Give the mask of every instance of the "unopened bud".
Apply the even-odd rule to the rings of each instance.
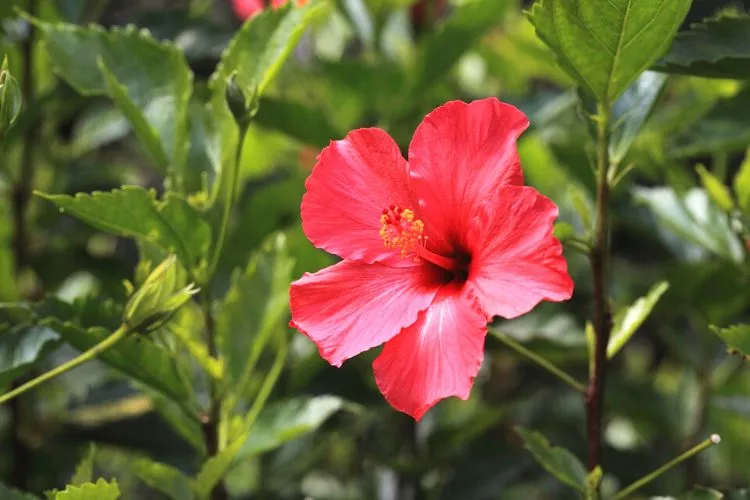
[[[256,85],[252,85],[246,90],[237,82],[236,73],[232,73],[227,82],[226,93],[226,98],[227,104],[233,116],[239,125],[244,126],[248,125],[257,112],[259,105],[259,98]]]
[[[17,81],[11,74],[8,68],[8,60],[6,56],[0,69],[0,138],[15,121],[21,111],[22,101],[21,91]]]
[[[134,331],[145,333],[156,330],[168,322],[175,312],[185,305],[198,290],[192,283],[185,286],[186,274],[179,265],[174,255],[171,255],[155,268],[148,276],[140,288],[132,294],[125,308],[124,319],[125,323]]]

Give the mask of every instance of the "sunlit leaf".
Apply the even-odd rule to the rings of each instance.
[[[678,0],[667,2],[653,2],[635,5],[638,0],[540,0],[531,11],[530,17],[539,35],[556,53],[563,68],[567,70],[601,102],[613,103],[635,79],[664,53],[690,7],[691,0]]]
[[[712,326],[712,329],[730,348],[740,352],[743,356],[750,356],[750,325],[746,324],[739,324],[724,328],[720,328]]]
[[[643,324],[661,297],[669,289],[669,284],[663,281],[653,286],[645,296],[638,299],[630,306],[616,313],[609,343],[607,347],[607,354],[608,358],[614,357],[630,339],[636,332],[639,327]]]
[[[103,479],[99,479],[94,483],[89,482],[78,486],[69,485],[62,491],[55,494],[54,500],[116,500],[120,498],[120,491],[116,481],[109,482]]]

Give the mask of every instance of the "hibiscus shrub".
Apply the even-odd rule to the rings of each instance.
[[[750,498],[750,374],[743,366],[750,355],[750,228],[750,19],[736,2],[673,0],[201,0],[186,1],[4,0],[0,4],[0,335],[0,500],[304,498],[357,499]]]

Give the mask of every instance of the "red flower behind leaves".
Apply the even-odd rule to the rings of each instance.
[[[321,356],[335,367],[365,350],[386,343],[373,365],[376,384],[392,406],[418,420],[439,400],[453,395],[466,400],[481,364],[488,320],[497,315],[510,319],[528,312],[542,300],[561,301],[571,297],[573,287],[559,241],[552,236],[553,223],[559,209],[533,188],[525,187],[515,142],[528,125],[528,119],[515,108],[492,98],[468,103],[452,101],[431,112],[418,127],[410,144],[407,163],[393,139],[379,128],[358,129],[323,149],[307,182],[301,208],[304,233],[314,245],[341,257],[344,261],[293,282],[290,293],[292,324],[318,346]]]
[[[283,6],[287,4],[289,0],[232,0],[233,9],[237,17],[243,20],[247,19],[261,12],[269,6],[275,9]],[[304,5],[310,0],[296,0],[296,3],[299,7]]]

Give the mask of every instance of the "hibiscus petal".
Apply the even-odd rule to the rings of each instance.
[[[488,316],[498,315],[507,318],[514,318],[527,312],[543,300],[562,301],[571,298],[574,284],[567,270],[567,263],[562,254],[562,245],[553,235],[553,223],[558,214],[558,210],[554,203],[531,187],[506,186],[499,189],[494,200],[482,207],[469,235],[472,257],[469,272],[468,282],[480,304]]]
[[[474,380],[479,370],[483,359],[483,347],[487,330],[485,317],[468,296],[452,285],[441,288],[431,306],[419,315],[419,319],[386,344],[381,354],[373,363],[373,367],[376,383],[387,400],[395,409],[408,414],[418,420],[439,400],[452,396],[467,400]]]
[[[232,0],[233,10],[238,18],[244,20],[264,10],[265,6],[263,0]]]
[[[460,230],[472,217],[477,203],[494,195],[495,190],[502,185],[523,185],[523,177],[516,147],[516,140],[529,124],[527,117],[513,106],[501,102],[494,97],[468,103],[458,101],[448,102],[428,114],[416,130],[409,148],[409,167],[413,192],[419,199],[421,215],[432,243],[438,251],[450,251],[456,242],[449,239],[461,234]]]
[[[427,308],[437,292],[439,285],[432,269],[426,266],[393,268],[380,264],[367,264],[350,261],[343,261],[313,274],[307,273],[291,285],[290,295],[291,325],[306,335],[318,346],[321,356],[334,366],[340,366],[345,360],[391,339],[403,328],[415,322],[419,312]]]
[[[385,132],[379,129],[371,128],[354,130],[345,139],[333,142],[321,152],[316,165],[306,182],[307,191],[302,200],[301,213],[304,232],[314,245],[343,258],[365,262],[390,261],[395,265],[403,265],[412,261],[401,259],[399,252],[386,247],[379,233],[381,226],[380,218],[384,210],[393,205],[416,210],[416,203],[412,202],[408,189],[406,162],[394,140]]]

